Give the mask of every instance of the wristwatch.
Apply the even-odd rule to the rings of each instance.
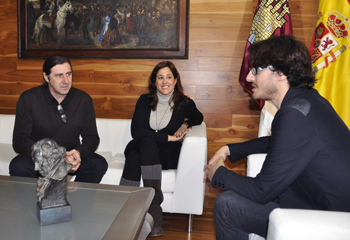
[[[182,123],[188,128],[189,128],[189,126],[187,122]]]

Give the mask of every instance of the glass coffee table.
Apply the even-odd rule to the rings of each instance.
[[[125,186],[94,184],[72,182],[68,182],[68,194],[67,198],[72,208],[72,220],[68,222],[55,224],[44,226],[40,226],[37,216],[36,201],[37,203],[36,190],[36,183],[37,179],[16,177],[0,176],[0,235],[2,240],[31,240],[80,240],[119,239],[117,240],[137,239],[143,224],[146,214],[154,195],[154,190],[151,188],[129,187]]]

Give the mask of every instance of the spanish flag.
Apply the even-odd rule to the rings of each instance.
[[[257,6],[255,14],[252,23],[251,28],[247,42],[241,68],[239,80],[240,84],[250,93],[252,93],[251,83],[247,82],[246,78],[249,72],[248,60],[249,54],[248,49],[250,45],[256,42],[270,38],[271,36],[288,35],[293,35],[291,18],[288,0],[259,0]],[[261,108],[264,106],[264,101],[261,100],[257,101]]]
[[[312,58],[313,67],[316,73],[316,80],[315,89],[330,102],[338,114],[350,129],[350,41],[350,0],[319,0],[318,17],[316,27],[310,48],[310,54]]]

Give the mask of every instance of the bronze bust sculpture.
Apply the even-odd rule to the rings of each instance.
[[[35,170],[39,171],[41,176],[38,178],[37,185],[38,207],[39,207],[38,211],[40,211],[51,208],[55,208],[69,206],[70,210],[70,206],[66,198],[67,194],[66,186],[67,182],[67,175],[72,166],[71,164],[66,162],[65,158],[66,156],[66,149],[58,145],[55,141],[51,139],[46,138],[36,142],[32,147],[32,158],[34,162],[35,166]],[[44,218],[42,216],[38,218]]]

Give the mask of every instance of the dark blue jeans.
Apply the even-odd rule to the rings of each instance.
[[[271,202],[267,204],[260,204],[252,201],[232,191],[227,191],[217,196],[214,205],[214,216],[216,232],[216,240],[222,240],[226,239],[235,240],[249,240],[249,233],[254,233],[266,238],[267,232],[269,214],[275,208],[279,207],[279,204]]]
[[[95,153],[93,153],[81,160],[81,164],[77,171],[72,175],[76,175],[75,181],[78,182],[99,183],[107,170],[108,164],[105,158]],[[34,178],[39,178],[39,172],[34,170],[34,163],[30,155],[24,155],[20,154],[15,157],[11,162],[9,166],[9,172],[11,176],[29,177]]]

